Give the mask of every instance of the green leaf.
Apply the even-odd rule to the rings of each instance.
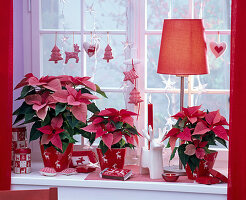
[[[92,104],[88,104],[87,107],[87,108],[90,112],[95,113],[100,112],[100,111],[96,105],[95,103],[90,103]]]
[[[175,147],[170,157],[170,162],[175,156],[176,152],[178,148],[179,147]]]
[[[179,126],[183,129],[187,120],[187,117],[186,117],[184,118],[183,118],[179,124]],[[181,118],[180,117],[180,119],[181,119]]]
[[[72,128],[73,129],[76,127],[79,121],[80,120],[78,120],[72,115],[68,116],[66,116],[67,120],[69,124]]]
[[[55,110],[55,114],[56,116],[60,114],[61,112],[65,111],[67,104],[63,103],[57,103]]]
[[[108,98],[105,93],[105,91],[104,93],[96,83],[96,92],[102,95],[103,97]]]
[[[218,137],[215,137],[215,140],[227,148],[228,148],[225,140]]]
[[[68,142],[62,142],[62,148],[63,154],[65,152],[69,144]]]
[[[99,148],[101,149],[103,155],[107,152],[108,148],[103,142],[102,139],[99,144]]]
[[[186,144],[183,144],[179,146],[178,149],[178,154],[181,161],[184,167],[185,167],[189,159],[189,156],[184,153],[186,146]]]
[[[209,149],[207,148],[209,147],[204,147],[205,152],[208,154],[210,154],[211,153]]]
[[[201,160],[197,158],[196,155],[193,155],[189,157],[189,162],[188,163],[190,167],[192,172],[194,172],[195,169],[199,167],[200,161]]]
[[[14,122],[14,126],[16,124],[25,118],[25,115],[24,114],[21,114],[17,115],[17,116]]]
[[[80,89],[81,93],[87,93],[92,94],[89,90],[85,88],[82,88]]]
[[[31,107],[30,107],[26,109],[25,118],[25,122],[29,121],[33,118],[36,113]]]
[[[40,121],[36,121],[33,125],[30,132],[30,141],[36,140],[37,139],[41,137],[42,135],[42,133],[38,130],[36,129],[41,127],[41,122]]]
[[[24,98],[29,95],[34,94],[36,93],[34,88],[35,87],[31,86],[25,85],[27,86],[24,86],[21,92],[21,96],[15,100],[19,100]]]
[[[44,121],[41,122],[41,125],[42,127],[47,125],[50,124],[51,120],[50,116],[51,115],[47,114],[44,120]]]
[[[31,120],[27,121],[25,121],[19,125],[23,125],[27,124],[38,121],[39,120],[41,120],[37,117],[33,117]]]
[[[170,148],[171,147],[169,141],[168,142],[168,143],[166,147],[164,148]]]

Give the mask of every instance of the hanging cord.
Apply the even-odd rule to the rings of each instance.
[[[56,46],[57,38],[57,33],[56,31],[55,38],[55,44]]]
[[[74,44],[74,31],[73,33],[73,46]]]
[[[107,42],[109,45],[109,32],[107,32]]]
[[[220,34],[218,30],[218,43],[220,43]]]

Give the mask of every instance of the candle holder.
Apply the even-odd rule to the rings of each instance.
[[[163,174],[162,175],[163,179],[167,182],[176,182],[178,180],[179,176],[178,174],[174,173],[165,173]]]

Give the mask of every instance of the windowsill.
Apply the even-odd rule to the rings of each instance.
[[[206,185],[194,183],[178,183],[156,182],[149,182],[121,181],[117,181],[85,180],[88,174],[80,174],[69,176],[62,175],[58,175],[54,177],[41,176],[38,171],[39,171],[41,164],[39,163],[33,163],[32,168],[33,172],[29,174],[16,174],[12,173],[12,185],[32,185],[43,186],[78,187],[94,188],[115,189],[138,190],[144,190],[172,192],[196,193],[207,194],[227,194],[227,184]]]

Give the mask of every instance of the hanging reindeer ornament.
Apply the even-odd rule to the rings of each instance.
[[[79,46],[76,44],[74,44],[74,32],[73,35],[73,46],[74,50],[73,52],[69,52],[65,51],[66,58],[65,59],[65,64],[67,64],[69,59],[73,58],[76,59],[76,63],[77,63],[79,62],[79,58],[78,54],[80,51]]]

